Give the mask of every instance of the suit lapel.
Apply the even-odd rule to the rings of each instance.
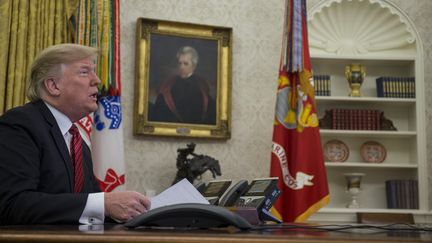
[[[46,120],[48,124],[50,124],[51,129],[50,130],[51,135],[53,138],[54,142],[56,145],[57,149],[61,155],[62,156],[64,165],[67,171],[70,190],[73,191],[73,171],[72,164],[68,149],[64,139],[63,135],[60,130],[54,117],[48,108],[44,103],[43,101],[39,101],[35,103],[39,109]]]

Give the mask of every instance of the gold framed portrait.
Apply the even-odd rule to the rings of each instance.
[[[137,22],[136,47],[136,76],[134,118],[134,134],[161,136],[196,137],[226,139],[231,137],[231,75],[232,53],[232,28],[219,27],[151,19],[139,18]]]

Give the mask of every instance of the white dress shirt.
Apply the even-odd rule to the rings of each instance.
[[[86,205],[80,218],[79,223],[88,225],[95,224],[103,224],[105,216],[104,213],[104,193],[102,192],[100,193],[89,193]],[[72,138],[72,134],[69,133],[69,130],[72,125],[72,123],[67,116],[56,109],[50,105],[46,101],[45,103],[51,112],[55,119],[57,123],[64,138],[66,144],[70,154],[70,142]]]

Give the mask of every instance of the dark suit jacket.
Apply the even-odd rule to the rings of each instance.
[[[162,84],[155,105],[149,109],[149,121],[174,122],[197,124],[216,124],[216,104],[214,99],[209,94],[209,88],[208,84],[204,79],[194,73],[193,75],[185,79],[178,76],[173,77]]]
[[[73,171],[72,164],[67,146],[55,119],[43,101],[36,101],[11,110],[0,117],[0,224],[77,224],[87,201],[88,193],[101,191],[93,174],[92,162],[89,148],[84,144],[83,151],[84,179],[83,193],[73,193]]]

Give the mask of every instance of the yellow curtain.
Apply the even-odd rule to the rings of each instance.
[[[51,45],[60,43],[73,42],[72,30],[70,27],[69,19],[76,9],[79,0],[0,0],[0,28],[1,32],[0,39],[0,114],[13,107],[24,104],[26,101],[25,95],[27,83],[26,84],[27,73],[36,54],[41,50]]]

